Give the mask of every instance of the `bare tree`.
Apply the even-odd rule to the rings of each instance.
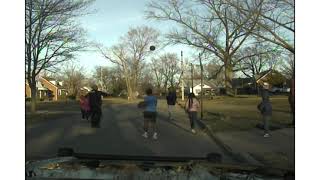
[[[129,101],[136,98],[134,94],[137,90],[138,81],[141,70],[143,68],[142,63],[145,59],[151,53],[149,49],[150,45],[153,45],[158,43],[159,32],[153,28],[142,26],[143,27],[131,28],[126,35],[120,38],[120,42],[112,47],[106,51],[100,47],[99,49],[102,54],[105,58],[118,65],[121,69],[121,71],[125,79],[127,88],[128,96]]]
[[[294,26],[295,21],[294,18],[294,12],[295,4],[294,0],[269,0],[267,1],[263,1],[261,9],[259,12],[259,19],[257,23],[257,28],[252,33],[253,35],[266,41],[268,41],[274,44],[282,47],[290,52],[294,54],[295,53],[294,44],[294,35],[295,31]],[[238,10],[238,12],[247,17],[251,16],[250,12],[251,10],[247,7],[243,6],[236,1],[232,0],[226,0],[229,4]]]
[[[118,67],[117,66],[111,67],[103,66],[105,67],[100,66],[96,66],[94,70],[92,78],[93,78],[94,82],[99,82],[97,83],[99,86],[103,85],[100,88],[105,90],[115,95],[119,94],[122,90],[126,89],[125,82],[125,81],[121,72],[121,69]],[[101,82],[102,80],[102,84]]]
[[[92,1],[80,0],[73,1],[71,0],[26,0],[25,23],[25,52],[26,78],[31,90],[32,105],[31,106],[31,112],[36,112],[36,78],[43,69],[49,70],[59,63],[69,60],[74,56],[74,52],[81,50],[84,46],[83,38],[84,32],[79,25],[75,23],[75,18],[82,14]]]
[[[286,78],[290,79],[294,79],[295,65],[294,56],[292,54],[288,54],[290,55],[287,55],[283,57],[284,59],[282,64],[280,68],[280,69],[282,72],[286,77]]]
[[[218,87],[222,87],[224,84],[224,75],[223,71],[219,70],[221,66],[222,65],[217,64],[213,62],[211,62],[209,63],[204,65],[204,79],[207,81],[211,81]]]
[[[251,3],[239,2],[250,10],[244,15],[239,12],[237,8],[233,7],[224,0],[212,1],[214,0],[196,0],[192,1],[174,0],[157,1],[153,0],[148,5],[148,9],[146,13],[147,18],[149,18],[161,21],[172,21],[179,25],[180,29],[176,29],[167,34],[167,37],[170,43],[177,44],[185,44],[190,45],[201,50],[205,49],[208,52],[219,58],[219,59],[223,64],[225,75],[225,84],[228,95],[233,95],[232,84],[231,85],[234,69],[234,65],[237,60],[233,58],[249,37],[256,26],[261,9],[262,0],[252,1]]]
[[[161,89],[163,85],[163,81],[164,77],[163,70],[164,69],[163,64],[157,59],[159,58],[152,58],[150,64],[153,74],[155,78],[156,87],[158,92],[160,93],[161,91]]]
[[[141,74],[139,79],[138,88],[139,94],[144,93],[147,88],[151,88],[154,89],[155,87],[156,82],[154,76],[152,76],[153,72],[152,67],[146,64],[145,68],[142,69]],[[155,89],[154,91],[156,94],[159,90],[160,89]]]
[[[67,89],[68,93],[72,96],[77,97],[79,94],[81,88],[84,84],[85,76],[84,72],[84,68],[72,62],[64,65],[64,66],[60,73],[60,76],[64,83]]]
[[[105,66],[104,67],[102,66],[96,66],[93,73],[93,78],[97,81],[95,82],[100,82],[98,83],[97,84],[99,88],[107,91],[110,90],[110,86],[107,86],[110,84],[111,78],[110,80],[111,75],[110,68]]]
[[[274,69],[277,64],[276,60],[277,60],[276,56],[280,56],[279,51],[275,51],[273,50],[274,46],[270,46],[270,44],[256,43],[251,47],[247,47],[239,51],[243,54],[243,56],[247,57],[237,64],[236,67],[247,77],[252,78],[254,79],[256,75],[260,74],[262,72],[270,69]],[[248,56],[248,55],[252,54],[252,56]]]
[[[160,90],[167,92],[168,86],[176,88],[176,87],[179,83],[181,72],[180,62],[177,56],[177,54],[173,53],[166,53],[161,55],[157,58],[153,58],[151,62],[151,66],[153,70],[155,76],[157,87]]]

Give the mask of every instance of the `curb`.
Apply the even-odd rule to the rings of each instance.
[[[200,122],[203,123],[206,128],[204,131],[219,147],[223,150],[225,154],[229,155],[234,160],[240,163],[254,165],[260,166],[265,164],[257,160],[248,153],[244,153],[234,152],[231,147],[224,143],[223,142],[221,139],[214,135],[210,127],[205,124],[206,123]]]
[[[262,166],[265,164],[261,162],[252,157],[249,153],[237,153],[233,151],[231,147],[230,147],[221,140],[221,139],[214,135],[213,131],[211,129],[207,124],[202,121],[197,121],[201,123],[201,126],[205,127],[204,128],[202,131],[208,135],[223,151],[226,154],[239,163],[248,164],[253,165]],[[179,102],[177,103],[184,111],[184,109],[183,105]]]

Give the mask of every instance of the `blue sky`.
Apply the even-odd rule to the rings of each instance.
[[[130,27],[134,27],[142,25],[147,25],[155,28],[161,31],[161,33],[164,33],[170,29],[173,25],[173,24],[166,22],[155,22],[144,18],[144,11],[149,0],[96,0],[89,9],[92,13],[83,17],[79,20],[82,25],[87,31],[88,35],[88,39],[91,41],[96,41],[103,44],[104,46],[109,47],[116,43],[120,36],[123,36],[128,31]],[[112,64],[102,57],[99,53],[95,52],[81,52],[77,57],[77,61],[84,67],[88,73],[92,72],[93,68],[100,65],[106,66],[107,65],[111,66]],[[191,55],[191,49],[185,46],[179,46],[181,45],[168,48],[166,48],[165,51],[176,52],[178,55],[182,49],[184,52],[185,56]]]

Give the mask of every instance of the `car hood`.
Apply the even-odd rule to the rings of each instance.
[[[237,180],[250,178],[261,179],[283,179],[284,177],[288,179],[294,179],[294,172],[290,170],[273,168],[262,166],[253,166],[245,164],[223,164],[217,159],[212,158],[218,154],[210,154],[211,158],[203,158],[169,157],[141,156],[98,155],[73,153],[73,155],[34,161],[30,161],[26,162],[26,179],[32,180],[33,179],[103,179],[181,179],[202,179],[207,180],[224,178]]]

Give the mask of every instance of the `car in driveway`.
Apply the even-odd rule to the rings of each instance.
[[[276,94],[289,93],[290,92],[290,88],[282,87],[283,88],[277,87],[273,87],[270,91],[271,93]]]

